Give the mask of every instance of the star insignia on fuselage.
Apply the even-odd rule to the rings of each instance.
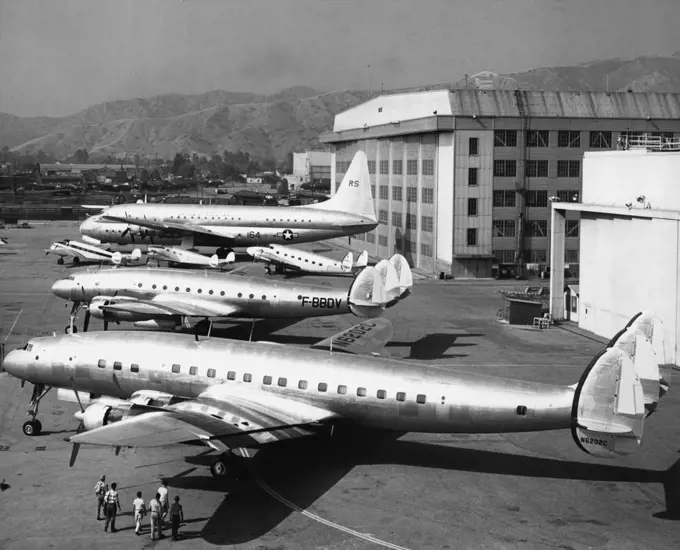
[[[286,229],[282,232],[277,234],[277,236],[281,237],[285,240],[293,240],[293,239],[298,237],[299,235],[298,233],[294,233],[291,229]]]

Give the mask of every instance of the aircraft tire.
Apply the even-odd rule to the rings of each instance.
[[[70,325],[66,325],[64,331],[65,334],[70,334]],[[74,323],[73,328],[73,332],[74,334],[78,332],[77,326]]]
[[[59,265],[63,265],[64,264],[64,260],[63,257],[59,257],[57,260],[57,264]]]
[[[214,479],[223,479],[228,475],[228,470],[226,461],[220,458],[217,458],[211,463],[210,468],[210,472]]]
[[[80,258],[76,257],[73,258],[73,263],[74,265],[78,265],[80,262]]]
[[[34,420],[30,420],[23,423],[22,430],[25,435],[31,437],[39,435],[41,431],[42,427],[41,422]]]

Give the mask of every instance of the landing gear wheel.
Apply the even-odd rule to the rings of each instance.
[[[64,330],[65,334],[70,334],[71,332],[71,326],[69,325],[67,325]],[[77,327],[74,323],[73,328],[73,334],[77,333],[78,331]]]
[[[63,265],[64,264],[64,260],[63,257],[59,257],[57,260],[57,264],[59,265]]]
[[[80,262],[80,258],[76,257],[73,258],[73,263],[74,265],[78,265]]]
[[[22,432],[27,436],[37,436],[41,432],[42,426],[40,422],[36,420],[31,420],[25,422],[22,427]]]
[[[207,336],[208,332],[210,329],[210,321],[206,319],[204,319],[200,321],[195,325],[195,332],[200,335],[203,336]]]
[[[222,459],[218,458],[213,461],[210,466],[210,471],[212,476],[217,479],[221,479],[225,478],[228,472],[226,461]]]

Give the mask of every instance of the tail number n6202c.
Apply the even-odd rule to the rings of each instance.
[[[307,304],[308,305],[315,308],[340,308],[343,299],[326,298],[322,297],[313,297],[303,296],[301,299],[301,303],[304,308]]]
[[[359,187],[359,180],[350,180],[348,185],[352,187]]]

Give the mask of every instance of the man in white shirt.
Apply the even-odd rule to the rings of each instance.
[[[150,518],[151,536],[152,540],[155,540],[156,531],[158,531],[158,537],[159,539],[163,538],[162,532],[161,519],[161,506],[159,500],[161,496],[157,493],[154,499],[151,500],[148,507]]]
[[[169,509],[169,503],[168,482],[164,479],[161,486],[158,489],[159,500],[161,507],[161,520],[164,521]]]
[[[146,507],[142,497],[141,491],[137,493],[137,498],[133,502],[133,515],[135,523],[135,534],[140,535],[141,526],[143,517],[146,513]]]

